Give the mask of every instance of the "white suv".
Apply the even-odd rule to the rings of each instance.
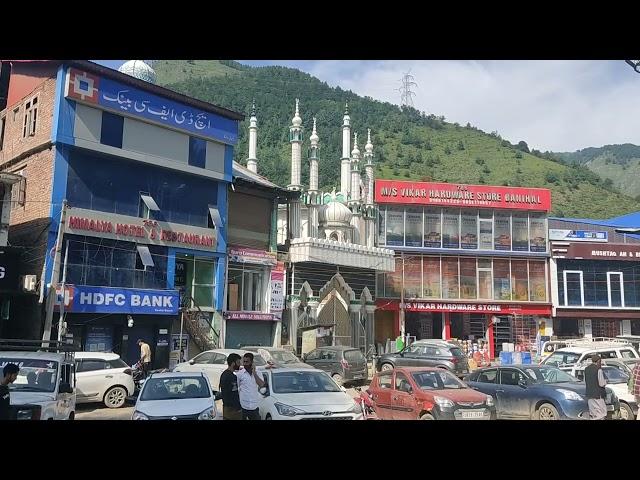
[[[123,406],[127,397],[134,394],[135,386],[130,367],[116,354],[112,353],[92,352],[79,352],[75,354],[77,384],[76,382],[77,404],[83,403],[102,402],[109,408],[118,408]]]
[[[542,361],[541,364],[554,366],[575,376],[576,365],[584,363],[584,361],[596,353],[603,359],[612,359],[616,358],[625,359],[640,358],[639,354],[630,344],[620,343],[610,343],[598,342],[593,345],[576,345],[558,349]]]

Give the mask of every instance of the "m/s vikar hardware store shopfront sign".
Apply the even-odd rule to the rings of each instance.
[[[387,306],[383,309],[393,310],[404,307],[404,311],[417,312],[431,312],[464,313],[511,314],[534,315],[551,315],[551,305],[540,305],[504,303],[463,303],[418,301],[406,302],[402,304],[396,301],[390,302],[386,301]]]
[[[77,208],[69,208],[67,217],[65,233],[98,237],[117,240],[171,247],[193,248],[200,250],[215,251],[217,244],[216,231],[212,229],[183,225],[116,214],[112,214]]]

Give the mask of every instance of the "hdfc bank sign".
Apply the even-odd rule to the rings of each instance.
[[[75,208],[70,208],[65,227],[65,233],[94,236],[104,238],[165,246],[182,247],[186,246],[203,250],[215,251],[217,244],[215,230],[198,227],[179,225],[152,220]]]

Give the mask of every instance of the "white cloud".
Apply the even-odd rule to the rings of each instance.
[[[640,77],[621,61],[516,61],[327,61],[303,62],[309,73],[330,84],[384,101],[399,103],[399,87],[402,73],[410,69],[418,84],[414,101],[415,107],[426,112],[445,116],[448,121],[464,124],[468,122],[487,132],[497,130],[503,137],[513,142],[525,140],[531,148],[542,150],[567,151],[613,143],[640,143]],[[277,62],[290,65],[294,62]]]

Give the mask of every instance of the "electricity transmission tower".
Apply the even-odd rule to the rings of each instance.
[[[401,80],[402,86],[398,90],[401,95],[401,105],[413,107],[413,97],[416,93],[411,90],[412,87],[417,87],[417,84],[414,80],[416,79],[410,74],[410,70],[404,74]]]

